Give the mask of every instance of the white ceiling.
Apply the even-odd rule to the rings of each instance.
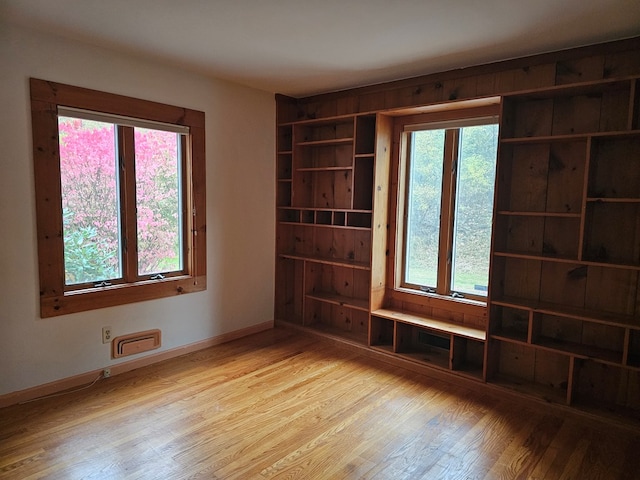
[[[147,56],[185,68],[272,92],[301,96],[399,79],[522,56],[640,35],[640,0],[224,0],[0,0],[0,19],[105,47]]]

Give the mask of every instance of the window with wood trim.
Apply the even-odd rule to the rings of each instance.
[[[204,113],[188,109],[35,79],[31,79],[31,92],[41,306],[41,316],[46,317],[203,290],[206,286]]]
[[[497,115],[475,116],[428,121],[438,117],[426,115],[411,120],[420,122],[403,124],[400,141],[400,184],[398,222],[400,240],[397,244],[396,285],[403,289],[455,299],[467,298],[484,302],[487,295],[498,132]]]

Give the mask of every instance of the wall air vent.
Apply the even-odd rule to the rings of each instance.
[[[112,358],[117,358],[131,355],[155,349],[161,347],[161,331],[158,329],[144,331],[116,337],[112,340]]]

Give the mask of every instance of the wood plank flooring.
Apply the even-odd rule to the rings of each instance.
[[[23,479],[334,479],[640,479],[640,436],[632,431],[566,414],[534,404],[515,402],[483,389],[466,388],[407,371],[293,331],[279,328],[103,380],[85,391],[0,409],[0,478]]]

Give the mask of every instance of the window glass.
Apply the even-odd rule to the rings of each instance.
[[[459,152],[457,170],[457,183],[455,204],[452,263],[452,290],[486,297],[488,281],[494,185],[497,149],[498,125],[481,125],[461,128],[459,136]]]
[[[402,214],[404,222],[403,255],[401,286],[439,295],[483,299],[487,294],[497,148],[498,126],[492,117],[428,124],[406,125],[404,133],[406,144],[404,160],[407,166],[403,182],[406,198]]]
[[[134,128],[135,146],[138,262],[138,275],[144,275],[183,270],[183,253],[182,240],[183,222],[181,213],[182,207],[180,136],[175,133],[143,128]]]
[[[109,123],[60,116],[58,120],[63,223],[65,284],[72,285],[110,280],[122,277],[122,264],[116,143],[116,125]]]
[[[408,181],[405,260],[404,279],[405,283],[436,288],[437,284],[438,260],[438,244],[440,232],[440,217],[445,129],[417,131],[411,134],[409,150],[410,154]]]

